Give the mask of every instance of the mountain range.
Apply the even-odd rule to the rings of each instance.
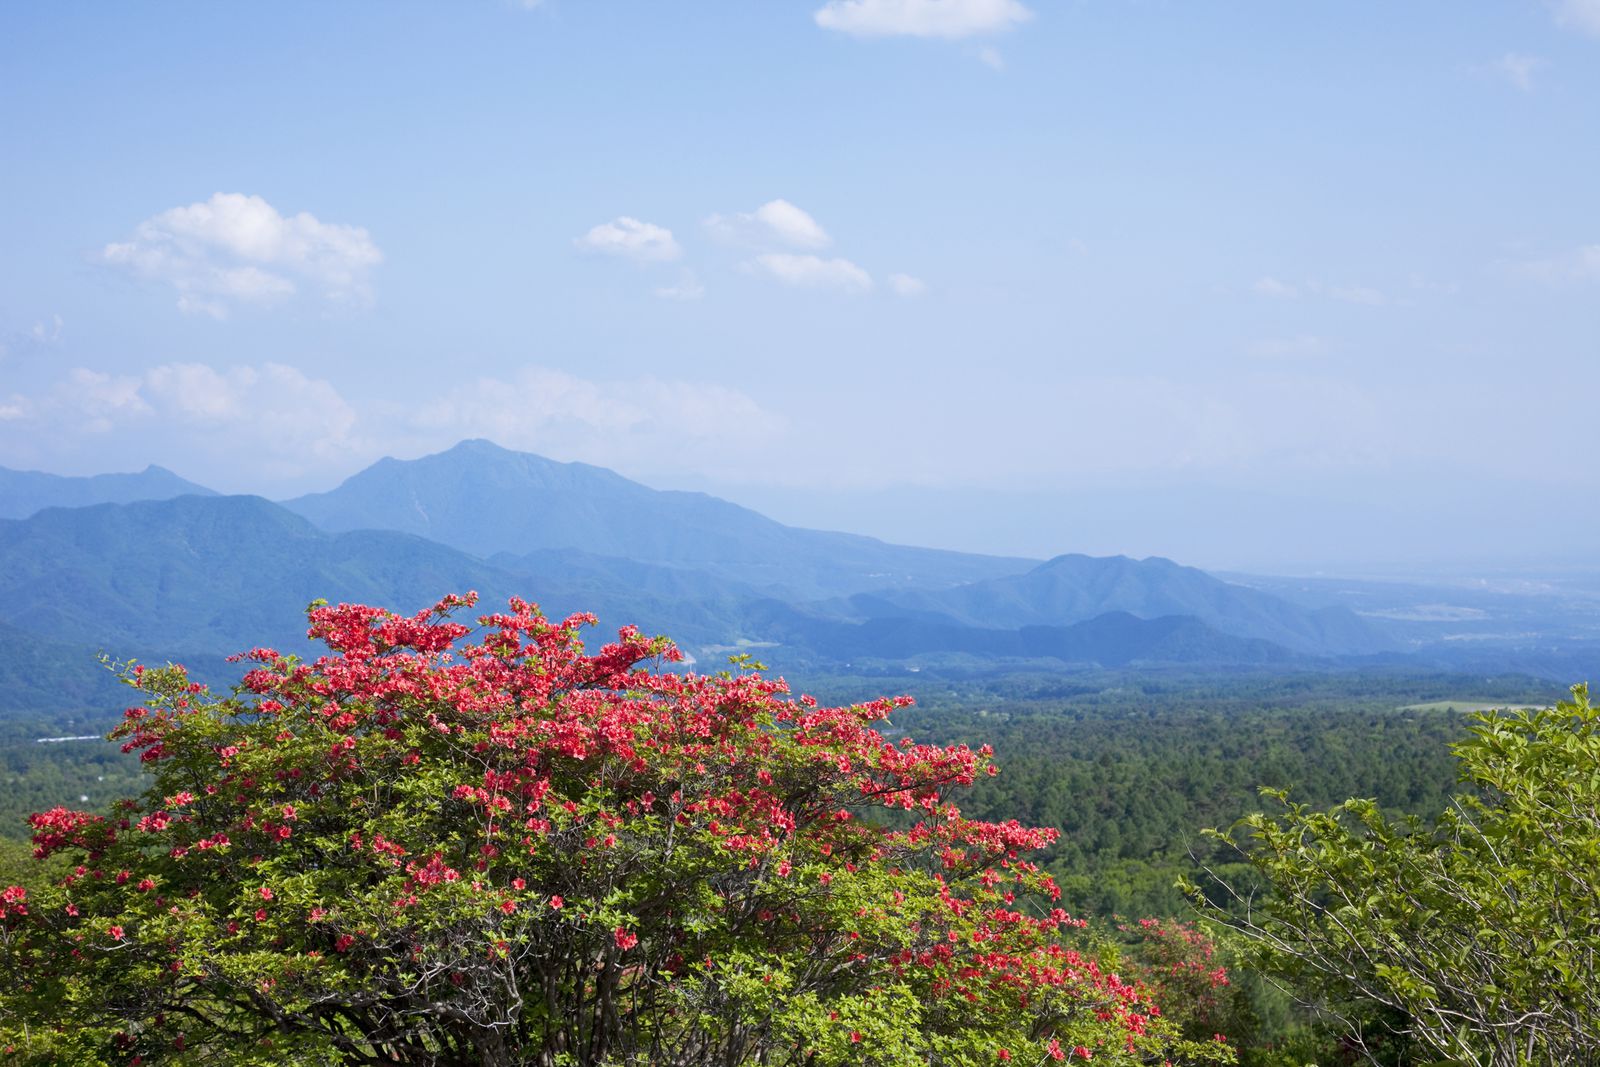
[[[140,472],[103,474],[84,477],[70,477],[34,471],[19,471],[0,467],[0,519],[24,518],[48,507],[79,507],[103,503],[125,503],[144,500],[162,500],[184,495],[215,495],[212,490],[188,481],[162,467],[152,465]]]
[[[283,506],[331,532],[379,528],[413,534],[480,556],[524,556],[544,550],[566,550],[699,572],[785,599],[809,599],[887,587],[932,588],[1008,574],[1027,566],[1027,561],[886,544],[870,537],[794,528],[707,494],[654,490],[602,468],[509,451],[483,440],[468,440],[447,451],[412,461],[381,460],[330,491],[285,501]]]
[[[135,475],[70,478],[1,470],[0,579],[0,684],[0,711],[77,706],[99,688],[82,671],[98,652],[219,664],[221,656],[260,644],[304,651],[302,611],[313,598],[367,602],[413,612],[447,592],[477,589],[489,607],[516,593],[537,601],[552,615],[594,610],[606,632],[626,622],[673,636],[692,657],[714,664],[729,651],[754,648],[775,669],[828,671],[941,664],[1058,670],[1180,664],[1211,669],[1300,667],[1338,657],[1395,654],[1400,648],[1388,630],[1344,607],[1295,601],[1166,560],[1067,554],[1043,562],[893,545],[869,537],[794,528],[706,494],[656,491],[605,469],[509,451],[481,440],[419,460],[381,460],[330,491],[283,501],[213,494],[157,467]],[[19,683],[58,670],[60,687]]]

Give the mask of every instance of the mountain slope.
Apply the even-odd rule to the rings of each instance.
[[[447,592],[477,589],[489,609],[515,594],[534,599],[553,617],[593,610],[603,622],[589,640],[600,643],[624,623],[672,636],[692,655],[716,663],[725,649],[743,642],[775,645],[762,653],[777,669],[855,662],[961,658],[998,664],[1021,660],[1109,666],[1148,662],[1207,663],[1215,665],[1283,663],[1290,655],[1279,647],[1223,633],[1196,618],[1140,619],[1106,612],[1068,627],[1010,622],[983,626],[944,615],[849,620],[821,609],[762,596],[748,587],[685,569],[557,549],[487,561],[410,534],[369,530],[331,534],[261,497],[181,497],[170,500],[43,511],[25,520],[0,520],[0,637],[0,681],[45,673],[59,679],[59,700],[71,705],[107,697],[107,679],[92,662],[94,653],[217,664],[217,657],[261,644],[305,651],[303,609],[314,598],[372,603],[403,611],[417,611]],[[0,711],[50,705],[51,686],[31,685],[0,694]]]
[[[892,545],[863,536],[791,528],[744,508],[705,494],[654,490],[602,468],[509,451],[485,441],[466,441],[447,451],[408,462],[385,458],[331,491],[288,500],[283,505],[329,531],[384,529],[416,534],[486,558],[500,552],[518,556],[544,549],[575,549],[595,555],[698,570],[792,600],[842,595],[882,587],[941,587],[1013,573],[1032,565],[1030,561]]]
[[[21,471],[0,467],[0,519],[18,519],[30,516],[47,507],[81,507],[104,503],[124,503],[141,500],[162,500],[184,495],[215,495],[212,490],[188,481],[166,469],[152,465],[137,473],[103,474],[85,477],[62,476],[34,471]]]
[[[771,600],[751,609],[748,620],[753,629],[781,646],[803,651],[831,664],[946,660],[953,657],[990,662],[1054,660],[1059,666],[1116,668],[1145,664],[1203,665],[1210,668],[1249,666],[1285,666],[1305,663],[1305,659],[1272,642],[1225,634],[1192,617],[1175,615],[1145,620],[1124,612],[1111,612],[1067,626],[978,627],[932,617],[882,617],[851,621],[814,615]]]
[[[437,592],[462,588],[482,577],[474,560],[416,539],[392,535],[389,543],[341,542],[270,502],[256,497],[182,497],[167,501],[46,510],[26,520],[0,523],[0,619],[53,639],[108,647],[130,645],[228,653],[293,632],[307,602],[317,597],[389,601],[406,588],[395,607],[418,608]]]
[[[1072,554],[1057,557],[1027,572],[940,590],[893,590],[850,597],[846,611],[860,618],[940,618],[975,627],[1067,626],[1118,611],[1143,619],[1190,616],[1223,633],[1269,641],[1297,651],[1319,655],[1374,652],[1390,647],[1385,637],[1354,614],[1339,608],[1305,609],[1261,591],[1221,581],[1202,571],[1156,557],[1136,561],[1122,556],[1103,558]]]
[[[304,608],[314,598],[368,603],[408,612],[424,608],[446,593],[479,590],[484,608],[492,611],[513,594],[535,601],[553,618],[588,610],[602,619],[590,642],[606,641],[620,625],[633,624],[689,644],[725,642],[739,637],[738,605],[749,597],[706,580],[679,587],[685,572],[666,571],[660,584],[635,580],[642,565],[550,551],[505,568],[419,537],[390,531],[323,532],[295,514],[259,497],[190,497],[166,501],[47,510],[25,520],[0,520],[0,625],[9,625],[46,641],[126,655],[135,652],[180,658],[197,653],[230,654],[262,643],[302,649]]]
[[[553,617],[588,610],[602,619],[590,642],[602,642],[624,623],[672,636],[690,654],[714,665],[729,648],[756,646],[777,670],[855,663],[958,662],[987,669],[1022,663],[1070,668],[1170,663],[1212,667],[1288,665],[1315,656],[1384,650],[1360,620],[1340,609],[1308,609],[1164,560],[1062,556],[1021,573],[980,576],[1018,562],[898,547],[864,538],[792,529],[724,502],[693,494],[657,493],[611,474],[470,443],[430,462],[380,464],[352,481],[379,516],[395,519],[396,485],[413,489],[419,526],[466,535],[481,520],[486,530],[475,549],[524,535],[561,539],[598,526],[608,552],[549,546],[480,556],[407,532],[369,528],[330,533],[286,508],[257,497],[181,496],[166,500],[45,509],[24,519],[0,520],[0,639],[0,710],[41,706],[53,689],[19,681],[42,673],[59,679],[60,698],[70,703],[106,694],[105,677],[88,671],[94,653],[206,663],[261,643],[305,652],[303,610],[314,598],[366,602],[409,613],[448,593],[476,589],[489,610],[516,594],[537,602]],[[325,498],[307,509],[360,524],[372,514]],[[630,544],[666,559],[612,555]],[[462,464],[494,473],[487,486],[462,470]],[[561,513],[544,523],[541,508]]]
[[[50,712],[96,708],[105,711],[114,710],[119,702],[127,702],[115,675],[99,663],[97,649],[44,640],[20,628],[0,623],[0,710],[8,713],[31,712]]]

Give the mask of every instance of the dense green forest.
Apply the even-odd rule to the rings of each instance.
[[[61,718],[0,720],[0,839],[27,840],[29,830],[24,820],[28,814],[61,805],[102,810],[118,798],[136,795],[145,785],[137,757],[121,753],[118,745],[102,739],[117,719],[98,713]]]
[[[999,774],[980,777],[961,802],[964,813],[977,819],[1059,829],[1061,837],[1037,853],[1070,913],[1112,924],[1145,916],[1193,918],[1193,905],[1177,887],[1182,879],[1199,880],[1202,863],[1236,884],[1252,882],[1250,866],[1204,830],[1227,826],[1265,807],[1261,787],[1285,788],[1311,807],[1326,807],[1350,797],[1369,797],[1395,816],[1435,816],[1461,788],[1453,745],[1467,737],[1467,710],[1479,704],[1544,705],[1561,695],[1533,680],[1401,675],[1128,673],[1002,677],[918,672],[901,676],[810,679],[806,690],[837,702],[898,690],[914,694],[918,706],[896,709],[884,734],[936,745],[993,745]],[[0,879],[39,884],[40,868],[28,856],[26,815],[58,806],[104,811],[114,799],[139,794],[147,784],[137,757],[98,737],[120,718],[103,710],[68,718],[7,720],[0,727]],[[1327,1056],[1332,1046],[1290,1011],[1287,1000],[1249,973],[1237,969],[1232,991],[1189,998],[1212,1005],[1208,1024],[1230,1030],[1244,1064],[1286,1064],[1285,1055]],[[1125,951],[1148,953],[1137,937]]]
[[[1001,774],[979,781],[963,804],[974,816],[1058,828],[1063,836],[1045,855],[1071,909],[1086,915],[1176,915],[1187,907],[1173,883],[1211,849],[1199,831],[1227,825],[1258,808],[1259,787],[1291,787],[1300,800],[1324,806],[1352,796],[1374,798],[1401,813],[1438,812],[1457,785],[1449,744],[1461,737],[1464,715],[1448,706],[1453,694],[1511,704],[1550,702],[1560,693],[1537,681],[1434,676],[1107,674],[1100,676],[937,677],[921,673],[903,676],[808,679],[808,690],[833,701],[902,690],[915,696],[918,704],[895,714],[895,727],[922,742],[993,744]],[[61,804],[101,811],[113,799],[136,794],[142,786],[138,761],[102,739],[39,743],[38,738],[102,734],[117,718],[102,711],[63,719],[0,721],[0,839],[27,840],[26,814]],[[1408,710],[1408,706],[1441,702],[1446,706]]]
[[[1260,807],[1260,788],[1289,788],[1300,801],[1323,807],[1351,797],[1372,797],[1387,809],[1406,814],[1436,813],[1459,786],[1450,744],[1462,738],[1466,711],[1471,703],[1547,704],[1562,691],[1533,679],[1409,675],[1112,673],[1096,676],[935,677],[916,675],[831,680],[817,688],[827,700],[887,687],[913,693],[919,704],[896,715],[896,726],[921,741],[994,745],[1001,773],[976,784],[963,806],[977,816],[1058,828],[1063,836],[1046,854],[1070,907],[1087,915],[1175,915],[1188,909],[1174,882],[1216,851],[1200,832],[1206,827],[1225,827]]]

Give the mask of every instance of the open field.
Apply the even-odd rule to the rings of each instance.
[[[1496,709],[1527,710],[1529,705],[1510,705],[1502,701],[1498,702],[1479,698],[1463,698],[1461,699],[1441,700],[1424,703],[1405,705],[1400,710],[1433,712],[1452,710],[1463,713],[1471,713],[1482,712]]]

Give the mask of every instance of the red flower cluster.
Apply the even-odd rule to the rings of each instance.
[[[126,1034],[159,1034],[140,1006],[197,997],[341,1043],[379,1061],[442,1038],[465,1049],[520,1033],[533,1059],[583,1047],[583,1063],[642,1056],[642,1041],[676,1040],[731,1061],[749,1034],[723,1018],[787,1019],[761,1039],[805,1050],[827,1029],[842,1046],[863,1041],[862,1015],[892,987],[916,998],[927,1035],[992,1031],[985,1055],[1047,1059],[1157,1047],[1158,1012],[1145,985],[1112,974],[1074,935],[1083,924],[1055,906],[1057,885],[1023,854],[1055,840],[1056,831],[964,819],[951,794],[994,770],[989,749],[887,740],[876,726],[911,703],[904,697],[830,708],[755,673],[677,674],[660,668],[682,658],[671,644],[627,628],[593,656],[582,649],[583,614],[553,623],[520,599],[469,628],[446,617],[476,599],[468,594],[407,618],[363,605],[314,606],[308,632],[331,650],[311,664],[259,647],[234,699],[213,700],[175,669],[140,673],[146,704],[130,710],[115,736],[147,762],[156,784],[116,822],[62,808],[32,817],[37,855],[80,849],[86,863],[61,887],[69,921],[111,931],[122,960],[146,961],[162,988],[145,996],[113,996],[126,968],[103,972],[109,1012],[126,1012]],[[274,962],[247,984],[215,959],[232,954]],[[41,957],[40,967],[76,967],[97,949],[69,941],[69,960]],[[525,1025],[526,990],[539,990],[540,1024]],[[3,896],[4,907],[19,914],[24,898]]]
[[[41,859],[67,848],[77,848],[96,856],[115,839],[115,831],[107,827],[104,817],[71,810],[59,806],[46,812],[29,815],[28,822],[33,828],[34,857]]]

